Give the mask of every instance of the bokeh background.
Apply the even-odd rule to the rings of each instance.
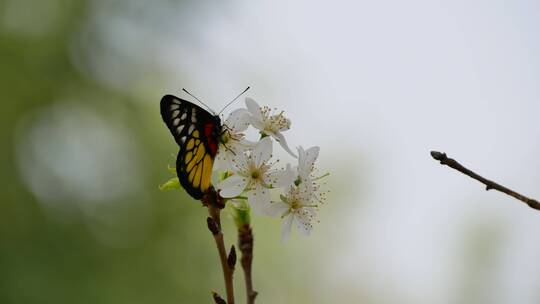
[[[162,94],[171,93],[188,98],[179,91],[185,86],[216,110],[250,84],[248,95],[262,103],[285,110],[293,125],[286,135],[291,146],[321,146],[319,168],[332,174],[327,180],[331,193],[312,237],[294,236],[287,244],[279,241],[279,222],[255,216],[255,285],[262,303],[540,303],[540,213],[502,194],[483,191],[481,185],[431,160],[429,150],[443,150],[471,168],[530,196],[540,198],[540,1],[253,1],[31,0],[5,0],[0,2],[0,303],[210,303],[209,290],[224,290],[215,247],[205,225],[206,211],[180,191],[160,192],[156,186],[171,177],[166,168],[178,150],[160,118],[158,104]],[[225,222],[227,243],[235,243],[233,224],[228,218]],[[244,302],[241,272],[236,273],[238,303]]]

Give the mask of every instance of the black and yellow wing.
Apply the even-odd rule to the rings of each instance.
[[[161,100],[161,113],[163,120],[170,130],[180,149],[177,157],[176,168],[180,183],[191,196],[196,199],[201,199],[204,193],[210,188],[213,164],[217,152],[219,136],[221,135],[221,122],[219,116],[213,115],[204,109],[190,102],[171,95],[165,95]]]

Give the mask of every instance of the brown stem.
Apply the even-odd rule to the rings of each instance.
[[[253,252],[254,240],[251,228],[249,225],[244,225],[238,229],[238,247],[242,254],[241,260],[241,264],[243,269],[245,282],[246,292],[247,304],[255,304],[255,299],[258,293],[253,290],[252,277],[252,268]]]
[[[223,272],[226,290],[227,300],[227,304],[234,304],[234,298],[233,275],[233,270],[229,266],[228,259],[223,238],[223,234],[221,228],[220,214],[221,210],[212,205],[208,205],[208,210],[211,218],[214,224],[209,220],[208,224],[214,238],[218,251],[220,259]],[[210,228],[212,226],[216,228]]]
[[[446,154],[436,151],[431,151],[431,155],[434,159],[439,161],[440,164],[448,166],[486,185],[486,191],[493,189],[499,191],[515,198],[525,203],[530,207],[537,210],[540,210],[540,202],[534,199],[529,198],[506,187],[485,178],[466,168],[452,158],[448,158]]]

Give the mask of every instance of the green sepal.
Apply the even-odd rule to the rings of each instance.
[[[264,132],[265,131],[260,131],[259,133],[261,137],[259,138],[262,139],[269,136],[269,135]]]

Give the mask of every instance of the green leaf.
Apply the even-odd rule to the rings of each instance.
[[[161,191],[165,191],[172,190],[180,189],[181,187],[178,177],[175,177],[170,179],[166,182],[165,183],[158,186]]]
[[[176,167],[173,167],[169,165],[168,164],[167,169],[170,173],[175,175],[177,174]]]

